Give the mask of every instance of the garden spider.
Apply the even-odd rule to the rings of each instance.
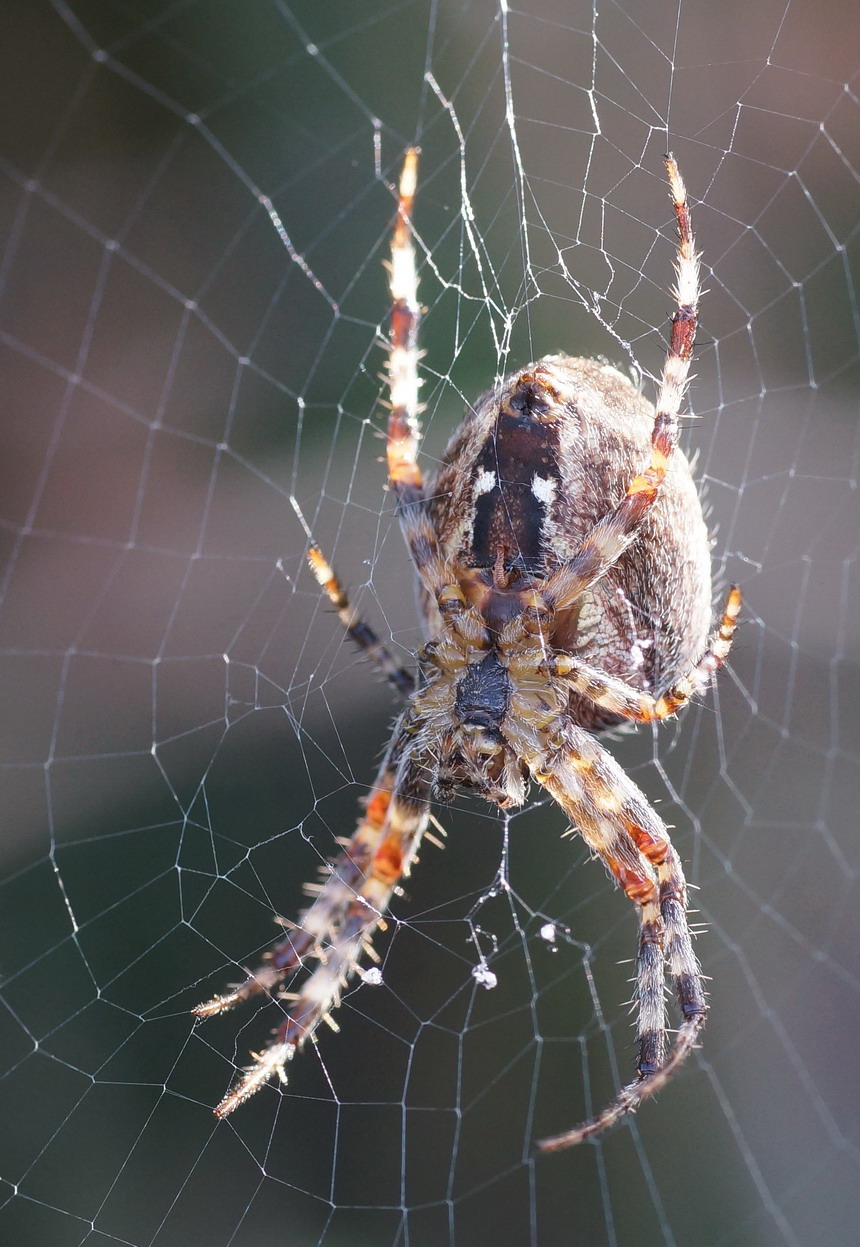
[[[430,796],[445,800],[463,786],[503,809],[523,805],[531,779],[556,800],[587,844],[638,908],[640,924],[635,990],[638,1050],[637,1077],[592,1119],[537,1146],[549,1152],[598,1134],[664,1086],[695,1045],[707,1008],[700,966],[693,951],[683,870],[664,823],[593,733],[627,722],[648,722],[671,716],[704,689],[728,655],[742,599],[732,587],[717,635],[707,641],[711,613],[709,540],[689,463],[678,447],[678,415],[685,393],[697,324],[698,264],[683,181],[671,154],[665,161],[679,235],[671,335],[655,409],[617,370],[594,360],[552,354],[502,379],[468,411],[426,487],[416,458],[419,440],[417,280],[411,221],[419,157],[414,147],[406,155],[400,181],[390,269],[388,481],[419,582],[421,608],[428,641],[420,651],[418,679],[400,667],[367,625],[357,617],[320,549],[310,544],[309,564],[348,632],[406,699],[356,831],[310,891],[314,901],[244,983],[196,1008],[197,1017],[212,1016],[258,993],[275,993],[292,1001],[282,1025],[214,1111],[226,1117],[275,1074],[286,1082],[285,1065],[330,1016],[386,914],[392,894],[409,871],[430,818]],[[683,1018],[671,1049],[667,1043],[663,981],[668,971]],[[312,958],[316,963],[293,996],[281,987]]]

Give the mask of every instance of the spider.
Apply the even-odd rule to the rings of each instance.
[[[419,582],[420,607],[428,641],[419,651],[417,677],[404,670],[356,612],[318,546],[309,544],[309,566],[353,638],[406,700],[354,834],[307,892],[315,899],[243,983],[195,1008],[197,1017],[210,1017],[259,993],[275,993],[292,1002],[273,1038],[214,1110],[224,1118],[275,1075],[286,1081],[285,1066],[325,1020],[337,1031],[331,1014],[384,921],[392,895],[409,872],[430,819],[430,802],[466,787],[502,809],[523,805],[531,780],[548,791],[639,912],[635,989],[638,1053],[635,1079],[593,1118],[536,1146],[545,1152],[565,1148],[604,1131],[664,1086],[692,1050],[707,1016],[702,971],[693,950],[683,869],[665,825],[595,734],[622,724],[649,722],[672,716],[705,687],[727,658],[741,605],[739,589],[731,587],[718,630],[710,640],[710,542],[688,460],[678,448],[678,417],[686,390],[697,325],[699,269],[684,184],[673,156],[664,158],[679,235],[670,340],[654,407],[614,368],[595,360],[551,354],[498,381],[467,413],[426,485],[419,464],[418,301],[412,218],[419,150],[410,148],[401,169],[390,265],[388,482]],[[669,974],[682,1019],[671,1046],[667,1037],[664,979]],[[294,995],[281,987],[310,961],[315,963]]]

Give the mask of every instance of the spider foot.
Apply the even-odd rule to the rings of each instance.
[[[679,1028],[675,1044],[667,1061],[659,1069],[627,1085],[619,1092],[618,1096],[596,1115],[571,1130],[538,1141],[536,1146],[540,1154],[563,1150],[576,1145],[607,1130],[628,1114],[636,1111],[641,1103],[653,1096],[665,1086],[695,1046],[697,1037],[705,1022],[705,1012],[699,1012],[688,1018]]]
[[[232,1008],[255,995],[262,993],[271,993],[283,976],[283,971],[274,966],[260,968],[256,973],[251,975],[242,983],[234,986],[227,992],[216,996],[194,1007],[192,1011],[193,1015],[203,1019],[215,1016]]]
[[[308,956],[319,955],[314,936],[295,923],[277,916],[276,923],[288,931],[288,935],[262,956],[264,964],[260,966],[241,983],[232,985],[228,991],[194,1007],[192,1011],[194,1016],[204,1019],[218,1015],[258,995],[273,996],[286,977],[301,967]]]
[[[296,1045],[292,1043],[275,1043],[260,1053],[252,1053],[255,1063],[244,1071],[240,1080],[222,1100],[214,1111],[217,1117],[223,1118],[229,1115],[275,1075],[284,1085],[287,1081],[286,1063],[291,1060],[296,1050]]]

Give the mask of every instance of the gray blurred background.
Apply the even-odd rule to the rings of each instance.
[[[8,0],[1,58],[3,456],[0,501],[3,839],[0,890],[0,1238],[14,1244],[299,1245],[834,1245],[855,1241],[858,1212],[857,647],[858,138],[856,5],[832,2],[591,7],[542,0],[510,14],[488,2],[384,5]],[[382,481],[384,261],[401,152],[416,140],[423,149],[418,209],[428,463],[472,399],[500,372],[559,348],[641,370],[649,395],[664,354],[674,233],[660,158],[670,144],[688,181],[706,286],[685,448],[696,455],[715,535],[715,594],[735,580],[745,589],[744,627],[716,692],[677,722],[611,745],[674,828],[705,928],[697,947],[711,981],[712,1013],[702,1051],[659,1101],[596,1145],[535,1161],[532,1139],[572,1124],[608,1098],[634,1064],[627,1009],[636,918],[548,803],[507,820],[467,800],[440,812],[447,849],[426,848],[380,947],[384,985],[351,992],[338,1014],[341,1027],[292,1064],[288,1088],[269,1088],[219,1126],[210,1110],[280,1015],[272,1002],[195,1027],[188,1010],[241,975],[302,903],[301,884],[353,825],[396,707],[392,695],[349,648],[307,571],[294,497],[366,615],[405,662],[419,641],[409,565]],[[484,957],[498,982],[488,991],[472,975]]]

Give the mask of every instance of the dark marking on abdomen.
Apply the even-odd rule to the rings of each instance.
[[[503,398],[497,418],[475,462],[473,485],[486,473],[492,473],[496,485],[474,497],[474,524],[470,564],[476,567],[494,567],[501,553],[505,568],[539,573],[543,571],[542,535],[546,517],[546,501],[536,494],[533,487],[535,477],[550,481],[558,488],[560,477],[558,462],[558,426],[556,420],[546,419],[550,400],[540,384],[526,375],[521,378],[509,398]]]

